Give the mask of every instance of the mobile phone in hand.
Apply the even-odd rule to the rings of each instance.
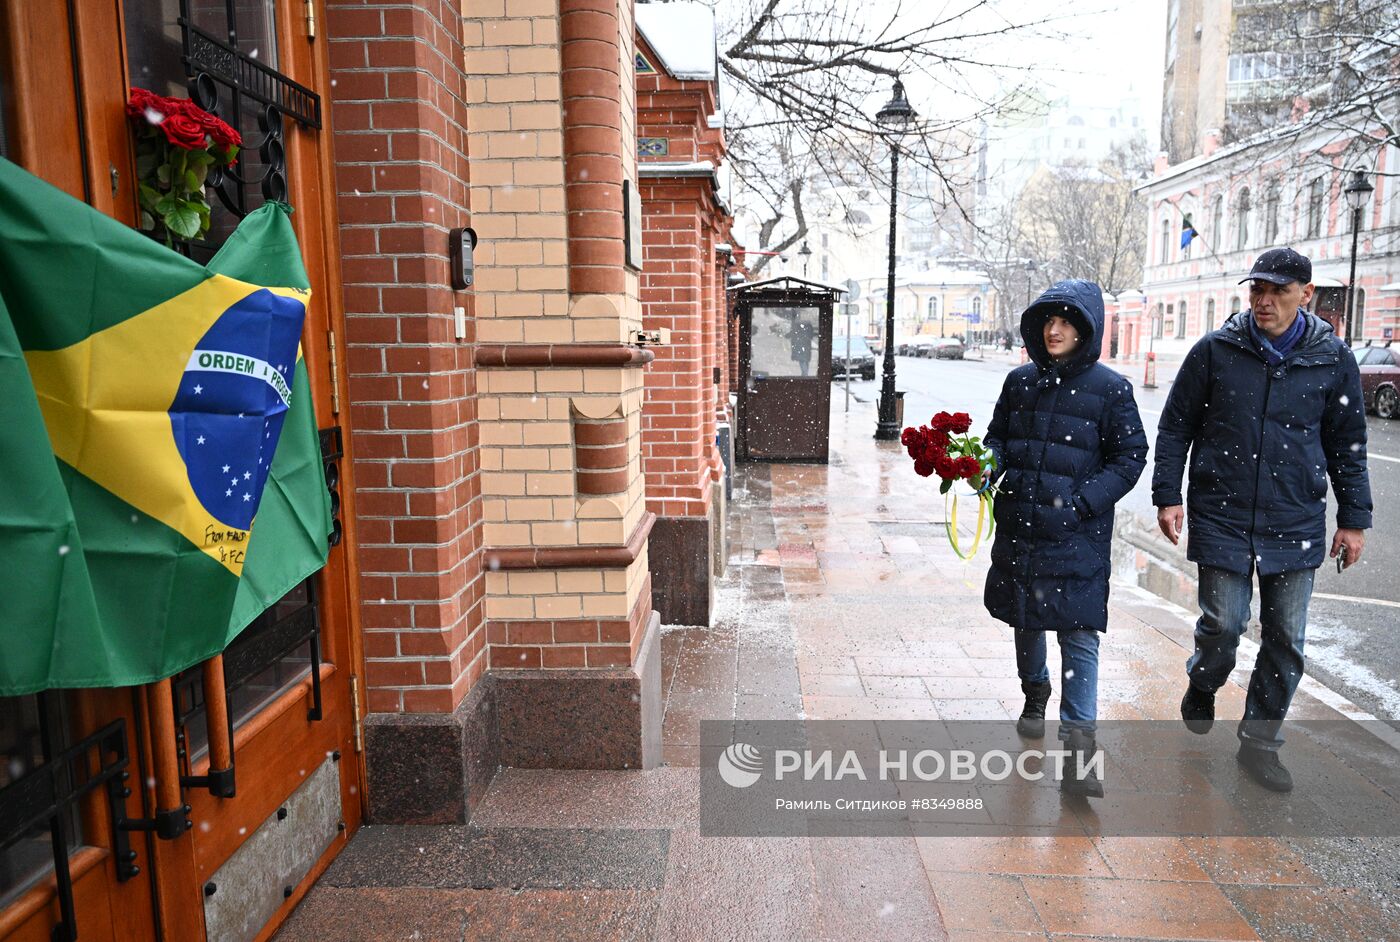
[[[1336,558],[1337,568],[1338,574],[1342,573],[1345,567],[1347,555],[1347,547],[1343,544]]]

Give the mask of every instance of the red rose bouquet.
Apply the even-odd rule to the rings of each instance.
[[[992,504],[995,491],[993,480],[996,470],[996,458],[977,436],[970,436],[971,419],[970,414],[939,412],[925,425],[903,429],[901,442],[914,462],[914,471],[924,478],[936,474],[941,480],[940,493],[945,495],[946,508],[945,523],[950,542],[959,558],[972,559],[985,535],[990,535],[995,525]],[[978,501],[978,517],[973,546],[965,553],[961,550],[957,524],[958,494],[952,489],[960,481],[967,481]]]
[[[205,194],[205,184],[210,172],[234,166],[242,142],[240,134],[228,124],[186,99],[167,98],[141,88],[133,88],[125,110],[135,129],[141,229],[164,238],[168,245],[174,238],[195,239],[204,235],[210,227],[210,206]]]

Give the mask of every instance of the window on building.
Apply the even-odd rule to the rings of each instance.
[[[1281,188],[1278,181],[1272,181],[1267,189],[1264,208],[1264,240],[1266,244],[1271,245],[1277,241],[1280,230],[1279,216],[1281,197]]]
[[[1139,125],[1139,118],[1135,116],[1131,120],[1131,126],[1136,129]]]
[[[1152,329],[1152,336],[1158,339],[1163,338],[1163,325],[1164,319],[1163,306],[1160,302],[1156,308],[1153,318]]]
[[[1236,214],[1236,250],[1243,250],[1250,246],[1249,223],[1251,208],[1251,190],[1247,187],[1241,190],[1237,203]]]
[[[1309,186],[1307,209],[1307,238],[1317,238],[1322,236],[1325,192],[1326,184],[1324,177],[1317,177]]]
[[[1365,312],[1366,294],[1365,289],[1359,288],[1355,291],[1354,308],[1354,319],[1357,326],[1356,336],[1360,338],[1365,336]]]
[[[1166,306],[1164,322],[1161,329],[1164,330],[1166,325],[1172,326],[1174,332],[1176,327],[1175,314],[1175,304],[1168,303]],[[1160,332],[1157,336],[1163,336]]]
[[[974,296],[971,301],[971,310],[973,317],[973,321],[980,325],[980,321],[982,310],[982,300],[980,296]]]
[[[821,258],[821,279],[825,282],[830,280],[829,263],[830,259],[828,255],[824,253]]]
[[[1177,315],[1177,325],[1176,336],[1183,339],[1187,334],[1187,318],[1188,308],[1187,301],[1183,299],[1179,303]]]
[[[1223,195],[1217,194],[1213,200],[1211,221],[1210,238],[1214,244],[1223,248],[1224,242],[1223,238],[1224,232],[1224,204]]]
[[[1170,259],[1171,231],[1171,224],[1169,218],[1163,218],[1161,222],[1160,245],[1160,251],[1159,264],[1166,264]]]
[[[1072,138],[1064,138],[1064,148],[1068,150],[1072,147]]]
[[[930,296],[927,301],[927,319],[931,321],[939,319],[939,298],[936,296]]]
[[[1116,128],[1118,125],[1118,118],[1115,116],[1110,116],[1109,121],[1109,128]]]
[[[829,233],[823,232],[821,236],[821,245],[823,249],[829,248]]]
[[[27,790],[28,795],[39,795],[52,784],[43,782],[50,770],[42,769],[46,763],[40,714],[42,708],[50,712],[45,720],[56,739],[51,745],[63,748],[68,745],[68,725],[63,713],[64,701],[60,693],[54,692],[41,699],[33,695],[0,699],[0,792],[21,781],[38,786]],[[53,849],[49,826],[46,820],[18,834],[0,850],[0,909],[53,869]],[[76,805],[63,808],[63,815],[71,850],[82,843],[81,824]],[[21,822],[27,817],[23,799],[17,797],[15,812]],[[71,780],[71,773],[62,773],[58,778]],[[23,786],[18,793],[27,795]]]
[[[1085,123],[1083,118],[1077,115],[1071,117],[1068,121],[1069,126],[1083,126]]]
[[[1078,149],[1082,150],[1086,149],[1086,138],[1080,137],[1078,140]]]
[[[1214,298],[1209,298],[1206,303],[1205,312],[1205,322],[1203,326],[1203,333],[1209,333],[1215,329],[1216,306],[1216,302]]]
[[[1231,299],[1231,316],[1239,314],[1241,310],[1241,299],[1237,296]]]

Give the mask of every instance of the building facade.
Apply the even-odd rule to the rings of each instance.
[[[1159,159],[1155,177],[1141,189],[1148,198],[1149,242],[1142,292],[1146,297],[1138,349],[1181,355],[1203,334],[1220,326],[1230,315],[1248,307],[1248,286],[1238,284],[1261,251],[1288,245],[1312,259],[1316,290],[1311,309],[1333,321],[1341,335],[1360,340],[1389,341],[1400,327],[1400,189],[1393,174],[1400,165],[1400,151],[1390,146],[1376,155],[1374,173],[1367,175],[1374,188],[1362,210],[1362,224],[1357,236],[1355,314],[1350,325],[1344,320],[1353,238],[1351,215],[1342,192],[1353,170],[1326,154],[1344,149],[1332,133],[1301,126],[1287,136],[1220,147],[1208,137],[1206,154],[1172,167]],[[1183,219],[1188,215],[1199,236],[1181,247]]]
[[[38,816],[0,837],[0,939],[67,938],[268,938],[362,822],[464,823],[498,767],[639,768],[660,761],[660,618],[705,624],[712,576],[676,574],[695,551],[708,575],[723,555],[723,462],[715,442],[727,415],[731,334],[724,288],[733,242],[713,178],[725,155],[715,75],[665,66],[666,44],[648,46],[625,0],[490,0],[465,6],[443,1],[204,4],[175,0],[68,5],[16,0],[0,12],[0,155],[103,213],[136,226],[140,172],[125,108],[131,86],[199,100],[243,132],[238,176],[222,179],[210,238],[184,250],[206,260],[242,214],[270,198],[287,201],[314,297],[302,337],[335,524],[328,564],[237,637],[223,656],[152,685],[0,698],[0,802]],[[104,778],[62,793],[57,815],[21,799],[100,754]],[[229,771],[219,765],[215,705],[229,704]],[[271,839],[300,849],[278,870],[257,849]],[[670,153],[637,153],[661,138]]]

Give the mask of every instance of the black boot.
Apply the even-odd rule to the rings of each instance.
[[[1097,773],[1097,767],[1089,765],[1098,751],[1093,734],[1083,730],[1075,729],[1070,731],[1065,747],[1070,754],[1064,761],[1063,773],[1060,784],[1063,793],[1087,797],[1103,797],[1104,793],[1102,782]]]
[[[1040,738],[1044,737],[1046,706],[1052,692],[1052,686],[1048,681],[1039,683],[1021,681],[1021,687],[1026,698],[1023,710],[1017,721],[1017,732],[1028,738]]]
[[[1201,690],[1193,684],[1188,684],[1188,688],[1182,700],[1180,709],[1182,718],[1189,730],[1199,735],[1206,735],[1213,725],[1215,693]]]
[[[1276,751],[1251,747],[1242,743],[1237,754],[1237,761],[1254,781],[1271,791],[1287,793],[1293,789],[1293,783],[1290,772],[1281,764]]]

